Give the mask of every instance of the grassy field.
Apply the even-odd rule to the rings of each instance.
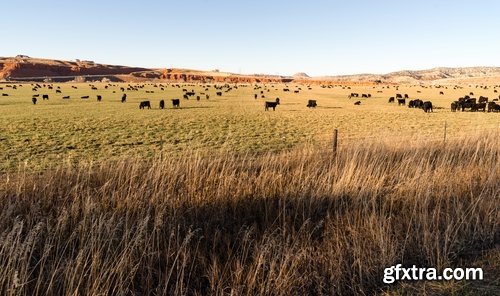
[[[480,112],[452,113],[449,109],[450,102],[472,91],[478,96],[483,95],[491,99],[498,96],[493,87],[486,89],[471,87],[462,89],[426,88],[418,86],[400,86],[398,91],[394,86],[388,89],[384,86],[322,88],[314,84],[311,90],[302,85],[289,85],[291,92],[283,92],[284,85],[267,85],[256,91],[252,85],[238,88],[217,97],[212,86],[205,91],[206,85],[183,85],[179,88],[168,85],[163,90],[151,84],[136,91],[126,91],[129,100],[123,104],[119,103],[122,94],[120,87],[128,88],[126,84],[117,84],[105,90],[105,83],[93,83],[99,90],[92,90],[88,83],[75,84],[55,84],[53,89],[42,88],[34,92],[31,85],[27,84],[15,90],[4,85],[0,92],[9,95],[0,97],[0,155],[2,171],[11,170],[27,163],[31,167],[46,167],[56,163],[89,159],[98,161],[125,155],[151,156],[158,153],[162,138],[164,154],[189,154],[195,151],[204,151],[210,153],[216,150],[256,153],[287,150],[305,143],[328,147],[333,129],[339,129],[340,144],[344,144],[361,139],[407,141],[443,139],[445,121],[447,125],[447,137],[452,138],[463,134],[499,129],[499,115]],[[410,98],[419,98],[432,101],[436,108],[432,114],[425,114],[422,110],[403,107],[388,103],[388,98],[396,93],[409,94]],[[211,95],[209,100],[182,99],[182,88]],[[352,92],[369,93],[373,96],[367,99],[358,99],[363,103],[356,107],[346,96]],[[264,112],[263,101],[280,98],[282,103],[275,112]],[[51,100],[43,102],[39,96],[37,106],[31,103],[32,94],[49,94]],[[152,110],[139,110],[138,103],[145,99],[152,101]],[[311,111],[305,107],[308,99],[317,99],[319,107]],[[170,98],[181,98],[181,109],[172,110]],[[158,110],[159,99],[165,99],[168,110]],[[101,103],[96,102],[96,94],[104,96]],[[57,86],[61,88],[62,94],[55,94]],[[292,92],[299,87],[303,88],[299,94]],[[79,97],[89,95],[90,99],[84,100]],[[265,98],[261,98],[260,91],[264,91]],[[61,98],[70,95],[69,101]],[[260,96],[254,100],[255,92]],[[443,90],[446,95],[438,95]]]
[[[470,92],[495,98],[494,88],[443,89],[416,87],[329,87],[289,85],[291,92],[283,92],[284,85],[238,87],[219,97],[206,85],[159,88],[149,84],[137,91],[127,91],[127,103],[120,103],[122,83],[104,90],[104,83],[96,83],[97,91],[86,84],[55,84],[53,90],[41,89],[35,93],[51,95],[49,100],[31,104],[31,85],[18,86],[16,91],[1,84],[0,116],[0,295],[447,295],[496,295],[500,289],[500,125],[500,113],[449,112],[450,102]],[[422,267],[483,267],[484,281],[420,282],[405,281],[389,285],[382,283],[384,268],[400,263]],[[433,101],[434,113],[387,103],[389,97],[398,93]],[[210,98],[182,100],[182,88],[210,94]],[[352,92],[372,94],[357,107],[346,96]],[[274,111],[264,112],[264,101],[280,97],[282,104]],[[339,147],[336,155],[330,152],[332,129],[339,129]],[[138,110],[140,100],[151,100],[152,110]],[[181,108],[173,110],[169,100],[181,97]],[[307,99],[317,99],[317,109],[306,109]],[[158,110],[159,99],[166,99],[167,110]],[[103,96],[103,102],[96,102],[97,93]],[[447,141],[443,141],[445,121]],[[292,91],[301,86],[300,94]],[[261,89],[267,98],[260,98]]]

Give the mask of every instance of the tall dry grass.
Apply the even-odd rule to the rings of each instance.
[[[330,295],[373,294],[387,288],[382,282],[383,268],[396,264],[442,267],[449,266],[462,256],[497,246],[500,240],[499,209],[499,150],[498,133],[453,140],[445,146],[425,142],[398,144],[371,143],[341,148],[336,158],[326,151],[310,147],[277,154],[253,155],[216,154],[153,160],[128,159],[107,163],[82,163],[77,166],[62,165],[48,171],[36,173],[25,170],[1,176],[0,229],[0,295]]]

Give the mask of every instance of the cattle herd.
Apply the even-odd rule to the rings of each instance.
[[[247,87],[252,85],[232,85],[228,84],[218,85],[203,84],[203,90],[197,93],[194,89],[187,90],[188,86],[197,86],[193,84],[149,84],[154,87],[163,90],[168,87],[182,89],[182,99],[189,100],[194,97],[199,102],[203,96],[206,100],[210,100],[209,89],[213,88],[216,96],[220,97],[238,87]],[[489,101],[488,97],[480,96],[477,99],[473,97],[473,91],[468,94],[451,103],[451,111],[490,112],[500,112],[500,106],[497,98]],[[402,94],[398,93],[393,96],[389,97],[388,103],[397,103],[398,106],[408,106],[409,108],[420,109],[427,113],[433,112],[434,107],[432,101],[416,98],[412,98],[407,94]],[[40,96],[44,101],[49,99],[49,94],[38,94],[38,92],[45,90],[55,90],[56,95],[60,94],[63,99],[70,99],[70,95],[64,95],[60,86],[55,86],[52,84],[45,84],[33,83],[31,85],[33,94],[31,100],[33,105],[36,105]],[[122,92],[121,97],[121,103],[127,103],[127,92],[137,91],[144,88],[146,84],[129,85],[119,87],[116,85],[108,83],[104,88],[116,87]],[[279,91],[276,85],[256,84],[253,87],[255,101],[260,97],[265,99],[270,90]],[[272,101],[264,100],[264,110],[268,112],[271,108],[274,112],[280,103],[280,98],[276,98]],[[303,90],[299,85],[294,88],[285,84],[285,88],[280,89],[284,92],[289,92],[294,94],[298,94]],[[368,99],[373,96],[369,93],[360,93],[351,92],[348,96],[349,99],[354,98],[364,98]],[[139,102],[139,109],[151,109],[152,105],[150,100],[145,99]],[[79,99],[89,99],[93,97],[99,102],[103,101],[103,96],[99,94],[94,95],[82,95]],[[308,99],[306,108],[316,108],[318,105],[316,99]],[[171,99],[173,108],[180,108],[181,100],[177,98]],[[159,102],[159,109],[166,109],[165,100],[161,99]],[[89,84],[91,91],[97,91],[100,89],[95,85]],[[24,85],[20,84],[18,85],[8,85],[4,86],[16,89]],[[321,88],[331,88],[336,86],[328,85],[321,85]],[[146,94],[155,94],[154,90],[147,90]],[[354,101],[354,105],[361,105],[361,101]],[[311,85],[307,85],[307,90],[312,90]],[[344,86],[340,86],[344,89],[350,89],[350,87]],[[70,88],[79,89],[74,84]],[[444,95],[444,91],[439,91],[439,95]],[[6,93],[2,93],[2,96],[10,96]],[[455,86],[454,89],[459,89],[459,86]],[[384,91],[378,90],[377,93],[381,93]],[[497,93],[496,88],[493,92]],[[1,86],[0,90],[4,90]]]
[[[478,101],[476,98],[472,98],[468,95],[465,96],[458,99],[458,100],[451,103],[451,112],[461,111],[463,112],[467,110],[467,109],[472,112],[481,111],[485,112],[486,110],[489,112],[500,112],[500,105],[497,103],[499,99],[493,99],[490,103],[487,97],[480,96]],[[471,92],[470,95],[474,95]]]

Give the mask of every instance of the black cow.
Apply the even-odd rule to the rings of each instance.
[[[121,103],[125,103],[126,101],[127,95],[125,94],[123,94],[121,99]]]
[[[57,89],[56,92],[57,93],[62,93],[61,90]]]
[[[404,94],[404,98],[406,99],[410,99],[409,98],[408,94]]]
[[[423,103],[424,103],[423,101],[419,99],[414,99],[416,100],[410,100],[408,104],[408,107],[411,108],[423,108]]]
[[[49,100],[49,95],[45,94],[43,94],[42,97],[43,100]]]
[[[180,107],[180,99],[172,99],[172,103],[173,107]]]
[[[151,109],[150,101],[142,101],[141,103],[140,101],[139,107],[140,109],[144,109],[146,107],[149,109]]]
[[[315,100],[308,100],[308,104],[306,106],[309,108],[313,108],[317,107],[317,101]]]
[[[162,109],[164,109],[165,105],[165,103],[163,99],[161,100],[160,100],[159,104],[159,108]]]
[[[470,108],[472,110],[476,104],[476,99],[474,98],[464,99],[466,98],[459,98],[459,107],[460,107],[462,112],[465,111],[466,108]]]
[[[100,102],[101,102],[102,98],[102,96],[101,95],[97,95],[97,101]]]
[[[362,98],[368,98],[368,95],[366,94],[362,94]]]
[[[390,97],[388,101],[390,103],[394,103],[395,102],[395,98],[394,97]]]
[[[441,90],[440,95],[444,95],[444,91],[443,93]]]
[[[488,97],[486,97],[480,96],[479,99],[479,103],[487,103],[488,101]]]
[[[496,102],[489,102],[488,105],[488,112],[500,112],[500,105],[495,103]]]
[[[70,96],[63,96],[62,99],[70,99]]]
[[[216,92],[217,97],[218,96],[222,96],[222,92]]]
[[[455,101],[451,103],[451,112],[456,112],[459,106],[458,101]]]
[[[429,101],[425,101],[427,102],[424,102],[422,107],[424,111],[424,112],[428,113],[429,112],[433,112],[433,107],[431,102]]]
[[[37,98],[35,97],[32,98],[32,102],[35,106],[37,102]]]
[[[81,96],[81,99],[89,99],[89,96]]]
[[[280,104],[280,102],[279,97],[278,99],[277,97],[275,102],[266,101],[265,104],[265,111],[267,111],[270,109],[268,108],[273,108],[273,111],[275,111],[276,106]]]
[[[398,99],[402,98],[402,95],[400,94],[396,94],[396,99]]]
[[[357,101],[353,104],[356,105],[360,105],[361,103],[361,101]]]
[[[397,101],[398,99],[398,106],[401,105],[405,105],[406,104],[406,100],[402,98],[398,98]]]
[[[484,101],[483,103],[479,103],[475,104],[471,107],[471,111],[475,112],[476,111],[482,110],[484,113],[486,110],[486,104]]]

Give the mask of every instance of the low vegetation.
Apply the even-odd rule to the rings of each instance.
[[[196,152],[190,155],[153,155],[149,158],[125,156],[107,161],[64,163],[36,173],[26,166],[0,175],[0,295],[340,295],[386,293],[409,293],[398,284],[386,285],[382,282],[384,268],[399,263],[435,268],[455,267],[467,258],[481,258],[486,252],[497,251],[500,240],[499,133],[494,130],[451,139],[445,145],[440,141],[366,141],[357,145],[341,145],[336,156],[312,144],[284,151],[253,154],[245,152]],[[491,295],[498,291],[498,260],[498,256],[481,264],[485,271],[485,279],[480,285],[458,282],[435,287],[436,293]],[[422,294],[430,289],[408,290]]]

